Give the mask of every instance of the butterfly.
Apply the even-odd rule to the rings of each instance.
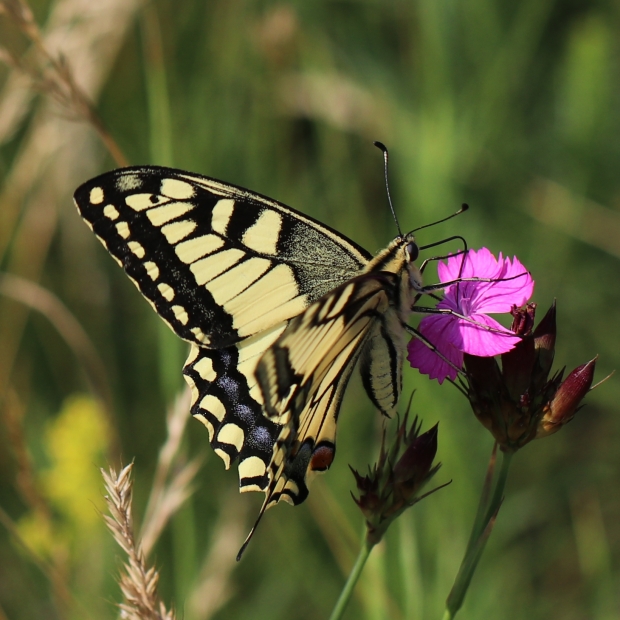
[[[189,172],[153,166],[140,166],[113,170],[84,183],[75,192],[74,201],[84,220],[169,327],[191,347],[183,372],[192,392],[191,413],[207,427],[211,445],[227,467],[237,461],[241,491],[264,491],[265,499],[251,536],[266,509],[284,500],[295,505],[305,501],[312,476],[329,468],[334,458],[337,419],[346,385],[358,360],[365,390],[376,407],[388,416],[399,400],[407,323],[416,299],[424,292],[421,270],[414,264],[419,252],[413,233],[400,234],[382,251],[374,256],[330,227],[279,202],[237,186]]]

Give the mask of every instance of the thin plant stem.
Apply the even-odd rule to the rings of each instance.
[[[468,545],[454,583],[446,602],[446,608],[442,620],[452,620],[461,607],[476,569],[494,525],[499,510],[503,501],[505,487],[513,453],[503,452],[498,475],[490,499],[487,493],[487,484],[484,488],[478,513],[485,516],[475,520]],[[494,461],[492,457],[491,467]]]
[[[366,531],[364,537],[358,556],[354,565],[337,602],[333,610],[329,620],[339,620],[341,619],[351,597],[352,593],[366,563],[371,551],[375,544],[375,542],[370,541]]]
[[[502,460],[498,477],[493,494],[485,518],[485,527],[499,508],[503,500],[505,487],[507,480],[510,466],[514,452],[502,452]]]
[[[494,445],[488,466],[479,501],[478,507],[467,544],[467,550],[475,544],[481,533],[485,529],[488,519],[488,510],[491,505],[491,500],[494,493],[494,487],[493,482],[495,478],[497,463],[497,441]]]

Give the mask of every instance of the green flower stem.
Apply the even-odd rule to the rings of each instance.
[[[359,554],[337,602],[333,610],[329,620],[340,620],[345,610],[354,589],[372,549],[376,543],[370,541],[365,530],[364,537]]]
[[[446,609],[442,620],[453,620],[462,605],[478,563],[481,557],[495,521],[495,518],[503,500],[505,487],[513,453],[502,453],[502,457],[500,469],[493,491],[486,507],[479,511],[484,517],[475,521],[466,551],[451,591],[446,602]]]

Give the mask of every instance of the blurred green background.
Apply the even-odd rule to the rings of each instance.
[[[603,0],[448,1],[430,0],[277,2],[137,0],[38,0],[31,5],[52,58],[64,57],[77,83],[95,103],[101,120],[130,163],[171,165],[219,178],[274,197],[331,225],[375,253],[397,234],[386,203],[381,157],[371,142],[380,139],[391,148],[391,191],[402,227],[408,230],[448,215],[467,201],[469,213],[419,234],[421,245],[459,233],[473,246],[517,256],[534,274],[539,317],[558,299],[557,367],[573,368],[598,354],[597,381],[620,366],[620,4]],[[96,510],[104,510],[98,466],[135,460],[135,521],[140,525],[166,429],[166,410],[181,387],[185,346],[172,337],[79,218],[70,200],[77,184],[117,165],[76,102],[54,85],[54,69],[26,30],[5,11],[0,22],[0,252],[2,271],[23,279],[1,281],[0,320],[0,618],[115,618],[121,554]],[[338,458],[301,507],[279,506],[268,513],[241,563],[233,559],[263,499],[259,494],[237,495],[237,469],[226,470],[210,449],[204,427],[190,419],[177,462],[205,456],[191,496],[167,526],[149,558],[161,572],[160,596],[184,618],[324,618],[329,614],[352,563],[363,522],[349,495],[354,483],[347,464],[363,471],[377,452],[381,424],[355,376],[348,390],[339,425]],[[615,376],[587,397],[587,407],[560,433],[527,446],[514,460],[505,503],[461,613],[464,618],[602,619],[619,617],[620,539],[620,386]],[[406,513],[372,557],[346,618],[439,618],[467,541],[492,442],[455,388],[437,385],[406,369],[405,395],[416,389],[413,410],[424,418],[424,430],[440,420],[438,459],[444,464],[434,481],[453,483]]]

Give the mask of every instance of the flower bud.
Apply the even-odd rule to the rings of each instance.
[[[428,480],[436,473],[440,465],[432,466],[437,450],[437,425],[420,435],[421,423],[415,418],[411,427],[407,430],[407,413],[396,432],[391,448],[386,449],[386,437],[384,432],[379,460],[365,477],[352,468],[360,494],[359,498],[352,497],[365,516],[369,539],[374,543],[379,541],[393,520],[399,516],[403,511],[421,499],[419,492]]]
[[[438,426],[437,424],[429,430],[411,441],[400,458],[397,462],[393,469],[394,479],[395,484],[402,484],[410,486],[419,486],[420,482],[425,480],[431,468],[432,463],[437,451],[437,442]]]
[[[553,398],[545,408],[544,414],[539,423],[536,437],[543,437],[554,433],[573,418],[582,400],[592,385],[597,357],[588,362],[574,369],[559,387]]]

